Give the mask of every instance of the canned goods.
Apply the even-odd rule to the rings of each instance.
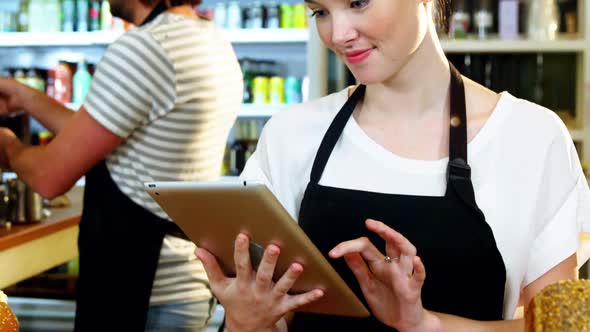
[[[305,5],[303,4],[297,4],[293,6],[293,20],[294,28],[307,28],[307,9]]]
[[[252,95],[252,102],[255,104],[268,104],[269,100],[269,78],[264,76],[257,76],[253,78]]]
[[[280,7],[280,28],[294,28],[294,22],[293,17],[294,19],[293,10],[293,6],[289,4],[281,4]]]
[[[275,76],[271,78],[270,79],[270,103],[273,104],[284,104],[285,102],[284,83],[284,78],[279,76]]]
[[[296,104],[302,102],[301,85],[301,80],[292,76],[290,76],[285,79],[284,87],[285,99],[285,104]]]

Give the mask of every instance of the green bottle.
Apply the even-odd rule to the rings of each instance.
[[[78,64],[76,72],[73,78],[73,103],[76,105],[82,105],[90,88],[92,77],[87,68],[86,60],[82,59]]]

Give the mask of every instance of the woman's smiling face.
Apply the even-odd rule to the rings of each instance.
[[[398,72],[422,43],[432,19],[432,5],[431,0],[305,0],[311,10],[316,21],[317,29],[320,37],[327,47],[334,51],[341,60],[346,64],[357,80],[365,84],[379,83],[389,79]]]

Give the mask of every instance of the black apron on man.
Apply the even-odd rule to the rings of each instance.
[[[144,332],[153,282],[158,264],[163,239],[166,234],[183,235],[176,224],[158,217],[133,201],[119,189],[112,179],[105,161],[102,161],[87,173],[83,204],[83,210],[78,242],[80,258],[80,273],[77,285],[75,331],[115,331]],[[148,23],[167,9],[163,1],[150,13],[143,24]]]
[[[383,252],[385,248],[385,242],[375,234],[366,229],[365,220],[369,218],[381,221],[401,233],[415,245],[426,268],[427,277],[422,292],[423,306],[429,310],[456,315],[477,320],[502,320],[506,273],[505,266],[492,232],[475,200],[467,154],[467,141],[465,91],[460,73],[451,64],[451,118],[449,158],[446,194],[442,197],[431,197],[376,193],[323,186],[319,184],[323,171],[332,152],[357,104],[363,97],[366,89],[364,85],[359,86],[336,116],[324,137],[316,156],[311,173],[311,178],[302,200],[299,218],[299,224],[363,303],[367,304],[356,278],[343,259],[335,260],[328,257],[328,252],[341,242],[366,236]],[[364,319],[301,313],[296,313],[289,331],[392,331],[372,316]],[[362,174],[349,174],[356,177]]]

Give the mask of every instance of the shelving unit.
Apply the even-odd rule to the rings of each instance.
[[[282,105],[260,104],[243,104],[241,109],[238,114],[238,118],[246,118],[251,119],[264,118],[268,118],[276,113],[286,109],[290,105]],[[81,106],[81,105],[70,103],[65,105],[72,110],[77,111]]]
[[[494,53],[575,53],[584,52],[588,47],[588,41],[576,34],[577,35],[561,35],[556,41],[539,41],[529,40],[524,37],[512,40],[501,40],[496,34],[485,40],[470,38],[460,40],[441,39],[443,48],[447,54],[458,53],[487,53],[485,54]]]
[[[64,47],[87,46],[106,46],[117,40],[124,32],[98,31],[99,32],[43,33],[0,33],[0,47],[55,47],[59,46]],[[235,44],[244,44],[248,43],[255,44],[279,44],[306,43],[309,39],[309,33],[307,29],[241,29],[239,30],[226,30],[224,31],[229,41]]]

